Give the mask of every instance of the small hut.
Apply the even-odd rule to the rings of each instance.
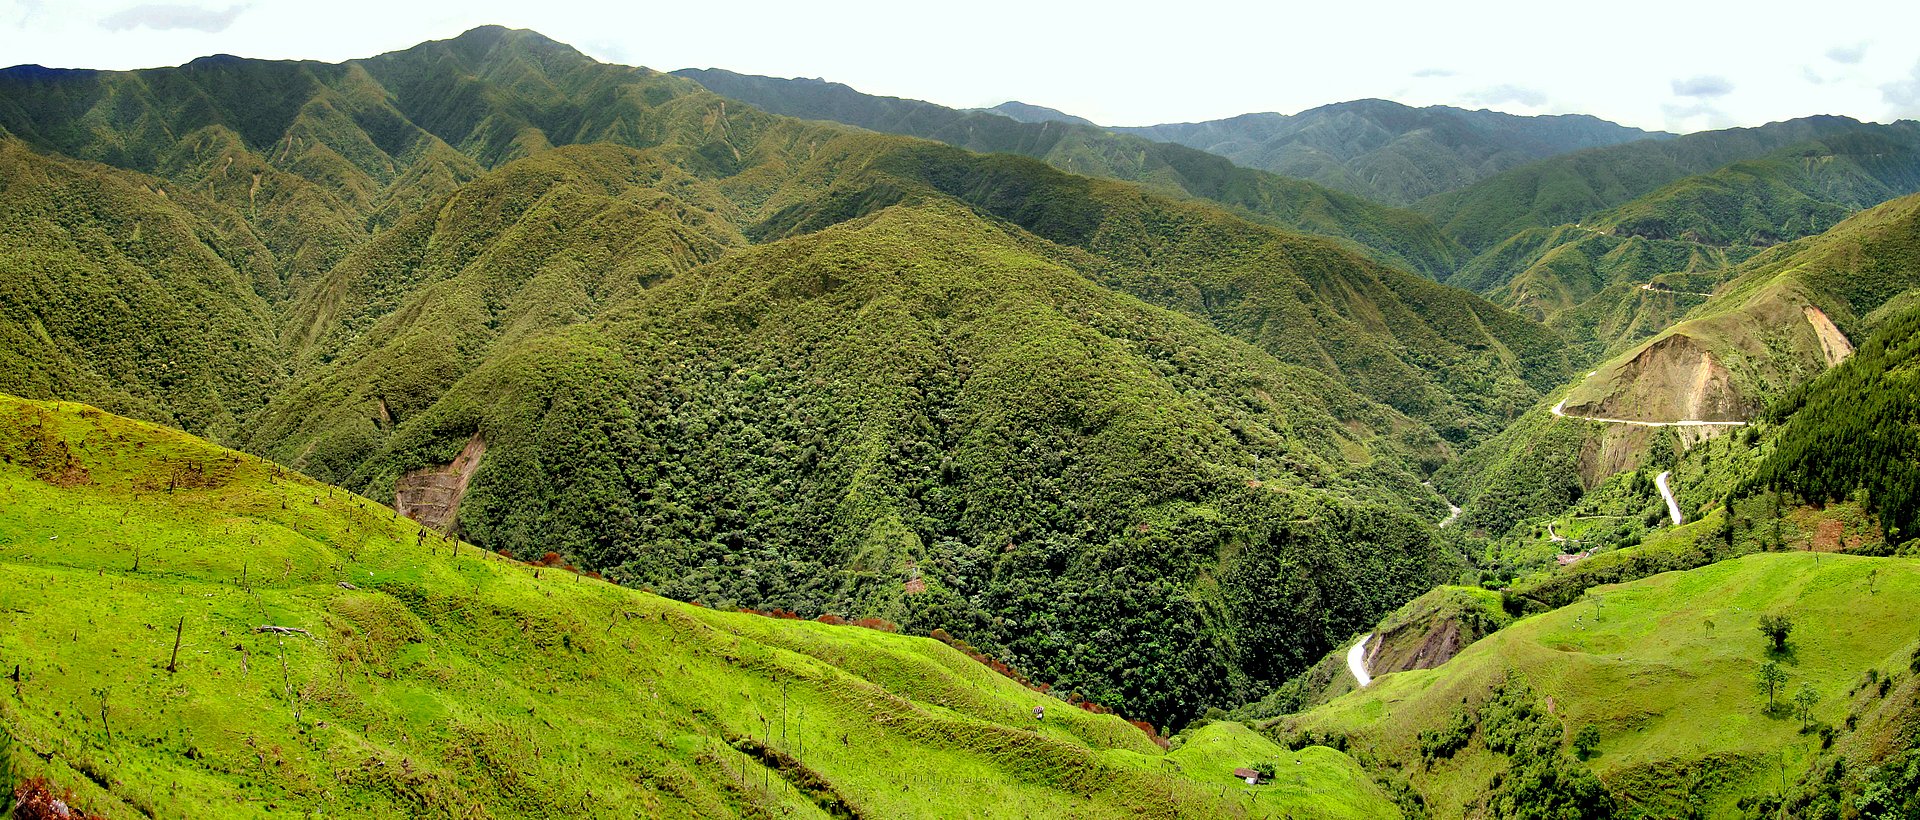
[[[1258,785],[1261,775],[1256,769],[1241,767],[1243,768],[1236,768],[1233,772],[1234,776],[1243,780],[1249,785]]]

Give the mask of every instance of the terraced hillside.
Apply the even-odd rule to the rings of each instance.
[[[1397,816],[1398,811],[1344,754],[1325,748],[1292,753],[1233,725],[1193,732],[1169,755],[1134,726],[1034,692],[936,641],[867,629],[715,611],[625,589],[554,566],[522,565],[421,528],[373,501],[328,487],[262,460],[80,405],[29,402],[0,397],[0,599],[8,601],[0,652],[17,672],[0,696],[8,770],[73,789],[76,807],[107,816],[213,817],[302,812],[360,816],[443,815],[960,817],[965,816]],[[1288,779],[1251,789],[1232,778],[1231,768],[1285,759]]]

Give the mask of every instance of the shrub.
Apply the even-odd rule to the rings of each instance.
[[[1596,725],[1588,724],[1579,731],[1574,738],[1573,745],[1577,757],[1582,760],[1588,760],[1596,754],[1601,737]]]

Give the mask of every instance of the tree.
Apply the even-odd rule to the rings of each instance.
[[[1768,660],[1759,669],[1757,682],[1759,690],[1768,696],[1768,709],[1772,710],[1775,706],[1775,697],[1779,687],[1785,683],[1787,676],[1775,661]]]
[[[1573,741],[1573,746],[1577,756],[1582,760],[1587,760],[1596,754],[1600,739],[1600,732],[1595,724],[1587,724],[1577,733]]]
[[[1761,616],[1758,626],[1759,631],[1771,640],[1774,652],[1783,652],[1786,648],[1786,642],[1794,627],[1791,617],[1783,614],[1773,613]]]
[[[1821,699],[1818,693],[1811,683],[1803,683],[1793,699],[1797,714],[1802,723],[1802,732],[1808,728],[1811,718],[1811,711],[1813,707]]]

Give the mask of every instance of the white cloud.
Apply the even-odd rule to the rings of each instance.
[[[20,15],[14,24],[16,28],[23,28],[27,26],[44,6],[44,0],[17,0],[16,4],[20,11]]]
[[[144,27],[158,31],[181,30],[192,30],[210,33],[218,33],[227,30],[239,15],[248,8],[244,5],[231,6],[223,10],[217,10],[185,5],[165,4],[142,4],[122,10],[100,20],[99,27],[115,32]]]
[[[1687,78],[1678,78],[1671,81],[1673,93],[1678,96],[1707,98],[1722,97],[1734,91],[1734,84],[1725,77],[1716,75],[1703,75]]]
[[[1529,87],[1511,84],[1501,84],[1466,92],[1465,99],[1474,104],[1486,106],[1496,106],[1514,103],[1529,107],[1537,108],[1547,104],[1548,96],[1541,90]]]
[[[1916,62],[1906,78],[1887,83],[1881,87],[1882,95],[1895,117],[1920,117],[1920,62]]]
[[[1411,74],[1416,78],[1443,78],[1452,77],[1456,75],[1455,71],[1448,69],[1435,67],[1419,69]]]
[[[1851,45],[1836,46],[1827,50],[1825,55],[1828,59],[1841,64],[1852,65],[1860,63],[1866,55],[1868,43],[1863,42]]]

